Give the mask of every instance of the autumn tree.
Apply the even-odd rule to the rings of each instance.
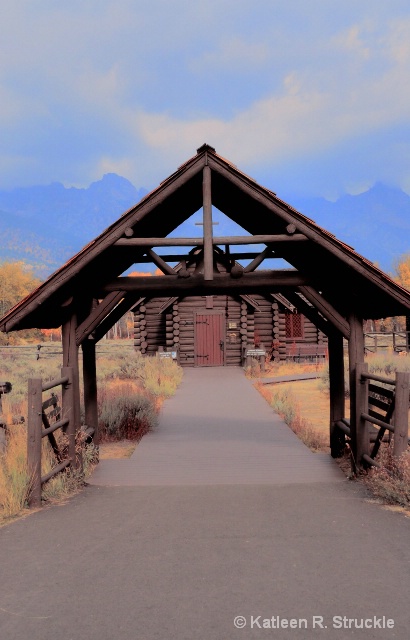
[[[17,262],[4,262],[0,264],[0,318],[11,308],[30,293],[35,288],[42,282],[34,275],[31,267],[22,261]],[[38,332],[18,332],[20,338],[28,339],[31,338],[38,338]],[[0,333],[0,343],[8,341],[5,335]]]
[[[396,264],[395,268],[396,274],[396,279],[399,284],[404,287],[410,290],[410,253],[401,256],[401,257]]]
[[[400,285],[409,290],[410,290],[410,253],[406,253],[397,262],[395,266],[396,278],[395,278]],[[410,313],[405,320],[405,325],[406,331],[410,331]]]

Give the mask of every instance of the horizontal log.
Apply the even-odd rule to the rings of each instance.
[[[240,279],[233,279],[223,274],[214,274],[213,280],[205,281],[202,275],[195,275],[188,279],[180,279],[176,276],[128,277],[120,277],[110,282],[104,287],[104,291],[138,291],[146,293],[160,291],[166,291],[171,295],[184,291],[189,292],[200,291],[207,295],[213,293],[222,293],[229,290],[250,291],[254,289],[270,291],[286,288],[293,288],[307,284],[307,278],[298,272],[290,270],[255,272],[243,275]]]
[[[195,265],[196,260],[199,256],[190,255],[181,253],[174,254],[158,254],[160,258],[166,262],[173,263],[178,263],[186,260],[190,265]],[[252,260],[259,254],[254,251],[238,251],[229,254],[231,259],[236,261],[245,260]],[[140,255],[135,259],[135,264],[144,264],[153,262],[151,258],[147,255]],[[274,259],[280,257],[272,254],[269,259]]]
[[[233,245],[265,244],[296,242],[302,242],[308,240],[304,234],[295,234],[291,236],[282,234],[278,235],[262,235],[213,237],[212,239],[213,245],[224,245],[228,244]],[[114,243],[114,246],[136,247],[187,246],[203,246],[204,243],[203,238],[193,238],[148,237],[144,238],[121,238]]]

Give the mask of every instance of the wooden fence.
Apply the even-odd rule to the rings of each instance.
[[[404,331],[382,332],[367,332],[364,334],[365,338],[365,348],[367,353],[376,353],[379,351],[385,351],[392,348],[395,353],[410,353],[410,331]]]
[[[355,437],[356,463],[360,466],[381,466],[374,460],[382,442],[393,440],[393,455],[398,457],[405,451],[410,442],[408,433],[409,425],[410,373],[396,372],[395,379],[369,374],[367,363],[356,365],[355,387],[356,397],[356,427],[353,434],[351,423],[347,420],[340,421],[335,424],[353,440]]]
[[[30,507],[41,506],[41,487],[50,479],[71,465],[76,466],[76,444],[75,440],[76,430],[73,417],[74,416],[73,372],[72,367],[62,367],[61,372],[61,378],[43,384],[41,379],[28,379],[28,426],[27,458],[29,471],[31,479],[31,488],[29,502]],[[47,437],[54,453],[57,463],[50,472],[43,476],[41,474],[42,448],[42,441],[43,437]],[[54,434],[58,429],[62,429],[66,435],[68,440],[67,455],[60,449]],[[49,397],[43,400],[43,393],[57,387],[61,387],[62,407],[58,406],[59,398],[55,393],[51,393]]]

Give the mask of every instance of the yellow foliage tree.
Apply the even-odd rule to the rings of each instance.
[[[34,275],[31,267],[22,261],[18,262],[5,262],[0,265],[0,317],[4,315],[7,311],[30,293],[35,288],[42,282]],[[25,332],[17,332],[18,336],[13,334],[12,342],[18,341],[18,338],[22,339],[38,339],[40,333],[24,331]],[[0,333],[0,343],[7,341],[5,335]]]
[[[396,280],[404,287],[410,290],[410,253],[409,253],[402,256],[397,263],[395,268],[396,270]]]

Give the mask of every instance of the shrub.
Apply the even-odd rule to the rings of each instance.
[[[99,403],[99,421],[100,435],[102,440],[120,440],[124,439],[133,440],[138,440],[156,424],[157,415],[156,408],[153,402],[142,390],[138,390],[134,384],[124,384],[111,387],[107,387],[101,395]]]
[[[146,358],[144,360],[144,367],[141,373],[141,378],[144,386],[147,391],[157,397],[162,398],[167,398],[172,396],[181,382],[183,373],[181,368],[169,358]]]

